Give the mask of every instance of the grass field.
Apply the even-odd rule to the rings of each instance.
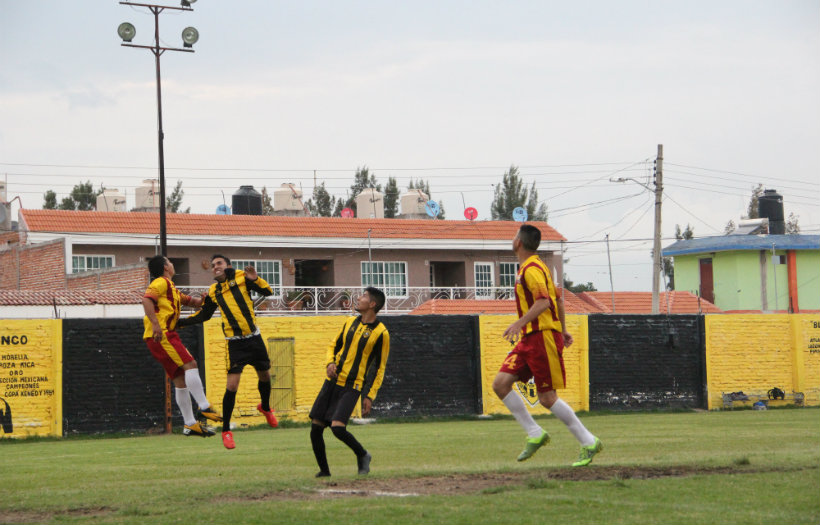
[[[600,436],[606,448],[587,469],[568,467],[578,454],[577,444],[560,422],[549,416],[540,421],[552,434],[553,442],[524,464],[514,461],[523,444],[524,434],[512,419],[432,421],[409,423],[382,422],[350,428],[374,457],[369,477],[355,476],[355,456],[328,432],[324,433],[333,477],[317,481],[307,426],[236,431],[237,449],[225,451],[218,436],[206,439],[178,435],[118,438],[17,441],[0,440],[0,523],[245,523],[412,524],[431,523],[474,524],[579,523],[620,524],[818,524],[820,520],[820,408],[751,411],[613,414],[581,416],[591,431]]]

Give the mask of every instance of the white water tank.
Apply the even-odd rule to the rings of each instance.
[[[426,211],[425,206],[429,198],[425,193],[420,190],[415,189],[407,191],[401,195],[399,213],[400,216],[408,216],[426,218],[428,217]]]
[[[7,192],[6,185],[5,181],[0,181],[0,202],[7,202]]]
[[[135,193],[136,201],[135,206],[135,210],[140,210],[145,211],[153,209],[158,209],[160,205],[160,193],[158,181],[154,179],[143,180],[143,185],[136,188]]]
[[[288,214],[293,214],[293,212],[304,212],[304,207],[302,197],[302,190],[289,183],[285,183],[273,192],[273,204],[274,212],[288,212]]]
[[[110,189],[104,189],[103,193],[97,196],[96,203],[96,211],[112,211],[121,212],[126,211],[126,200],[124,195],[114,188]]]
[[[360,218],[384,218],[384,201],[382,193],[372,188],[366,188],[355,199],[357,209],[356,216]]]

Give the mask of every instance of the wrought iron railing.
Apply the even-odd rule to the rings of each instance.
[[[356,299],[364,288],[338,287],[295,287],[279,286],[274,289],[274,295],[267,297],[254,297],[255,311],[256,316],[339,314],[352,311]],[[391,290],[403,295],[388,295],[386,303],[379,315],[402,314],[410,312],[431,299],[469,299],[474,300],[513,299],[513,288],[505,287],[403,287]],[[209,287],[192,287],[178,287],[182,292],[191,295],[205,295]]]

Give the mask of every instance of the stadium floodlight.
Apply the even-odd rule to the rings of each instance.
[[[197,42],[199,38],[199,34],[196,28],[192,27],[186,27],[183,31],[181,36],[184,44],[184,47],[189,48],[193,46]]]
[[[131,42],[136,34],[136,30],[134,25],[128,22],[124,22],[119,25],[117,30],[118,34],[124,42]]]
[[[191,4],[196,2],[196,0],[181,0],[181,6],[186,7],[190,7]]]

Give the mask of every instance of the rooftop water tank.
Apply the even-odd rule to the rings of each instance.
[[[143,185],[136,188],[135,191],[135,210],[142,211],[146,211],[159,208],[160,199],[159,198],[160,194],[158,181],[154,179],[143,180]]]
[[[425,193],[417,189],[407,191],[400,196],[399,217],[407,219],[428,219],[429,217],[426,212],[425,206],[429,198]]]
[[[767,189],[758,199],[758,214],[760,218],[767,218],[769,222],[769,234],[785,234],[785,225],[783,201],[783,197],[774,190]]]
[[[302,199],[302,190],[289,183],[285,183],[273,192],[273,201],[274,215],[301,216],[305,216],[304,205]]]
[[[382,193],[372,188],[366,188],[355,198],[356,206],[356,216],[360,218],[384,218],[384,201]]]
[[[232,215],[262,215],[262,195],[251,185],[242,185],[232,196]]]
[[[125,196],[116,189],[112,188],[113,189],[104,189],[103,193],[97,196],[96,201],[96,211],[114,211],[119,212],[126,211],[126,201]]]

